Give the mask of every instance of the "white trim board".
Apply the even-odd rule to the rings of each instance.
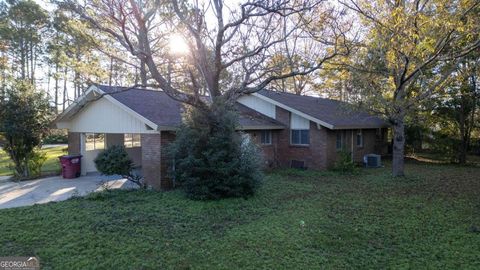
[[[86,100],[88,97],[94,90],[93,85],[89,87],[88,88],[82,96],[81,96],[71,104],[60,114],[59,114],[55,120],[56,123],[61,122],[63,118],[68,117],[68,114],[75,108],[80,107],[78,106],[83,106],[90,101]]]

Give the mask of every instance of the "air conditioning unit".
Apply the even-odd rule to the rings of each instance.
[[[381,163],[381,156],[376,154],[368,154],[364,156],[364,161],[365,167],[370,168],[377,168],[382,166]]]

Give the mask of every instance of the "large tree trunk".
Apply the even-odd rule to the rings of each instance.
[[[113,57],[110,57],[110,61],[109,76],[109,83],[108,81],[109,86],[112,86],[113,76]]]
[[[35,82],[35,57],[36,59],[35,52],[33,42],[31,42],[30,47],[30,79],[32,86]]]
[[[6,92],[6,72],[7,71],[3,70],[2,75],[2,85],[0,91],[0,103],[4,101]]]
[[[74,70],[74,97],[75,99],[81,96],[80,82],[80,78],[79,73],[77,70]]]
[[[404,122],[406,113],[405,108],[406,95],[405,88],[406,87],[404,83],[402,83],[402,78],[395,78],[396,84],[396,90],[394,94],[394,98],[396,102],[392,109],[393,115],[392,114],[393,126],[393,143],[392,150],[393,154],[392,161],[392,175],[395,177],[399,177],[404,176],[404,163],[405,141],[405,126]]]
[[[394,120],[393,133],[394,131],[393,138],[393,152],[392,169],[392,173],[394,177],[400,176],[404,176],[404,152],[405,142],[404,121],[404,117],[401,116]]]
[[[26,66],[25,77],[22,79],[28,80],[29,82],[30,78],[30,49],[29,42],[27,41],[25,41],[25,68]]]
[[[74,96],[76,98],[81,96],[81,89],[80,74],[77,67],[76,69],[75,67],[74,81],[75,79],[75,90],[76,92]],[[81,62],[81,58],[79,45],[77,45],[76,60],[77,64]]]
[[[144,86],[148,85],[147,84],[147,73],[146,64],[144,60],[141,60],[140,69],[140,74],[141,84]]]
[[[25,48],[23,42],[23,40],[20,41],[20,45],[21,51],[20,50],[21,58],[21,78],[22,80],[25,79],[26,75],[26,69],[25,64],[26,66]]]
[[[55,113],[58,114],[58,108],[59,102],[58,104],[59,90],[59,67],[58,60],[57,58],[55,65]]]
[[[461,109],[459,113],[458,121],[460,133],[460,137],[461,137],[460,143],[458,147],[458,151],[457,156],[459,164],[465,164],[466,162],[466,154],[467,150],[466,147],[467,141],[466,143],[467,137],[467,131],[465,115],[464,109],[465,105],[465,101],[462,101],[462,105]]]
[[[6,62],[5,61],[5,66],[3,66],[2,75],[2,85],[0,91],[0,103],[4,101],[6,95],[6,91],[7,73],[6,71],[8,63]],[[4,51],[2,54],[2,57],[6,57],[6,53]]]
[[[64,69],[64,78],[63,93],[63,97],[62,112],[65,111],[66,107],[67,99],[68,101],[67,92],[67,79],[68,71],[66,66]]]
[[[467,139],[463,136],[462,135],[462,139],[459,146],[458,153],[458,160],[459,164],[466,164],[467,156]]]

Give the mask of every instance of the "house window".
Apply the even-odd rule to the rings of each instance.
[[[290,116],[291,139],[291,144],[294,145],[309,145],[309,137],[310,121],[307,119],[303,117],[293,113],[291,113]]]
[[[306,130],[292,129],[291,132],[291,144],[294,145],[309,145],[309,131],[307,128]]]
[[[357,147],[363,147],[363,135],[362,130],[358,130],[356,136],[356,143]]]
[[[269,145],[272,144],[272,134],[270,130],[262,130],[261,133],[261,144],[265,145]]]
[[[105,149],[105,134],[101,133],[86,133],[85,136],[85,150],[88,151],[96,150]]]
[[[343,147],[343,135],[341,131],[337,131],[336,136],[336,148],[337,150],[341,150]]]
[[[127,148],[141,147],[141,135],[139,134],[124,134],[124,146]]]

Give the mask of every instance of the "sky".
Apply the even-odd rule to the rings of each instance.
[[[41,0],[34,0],[36,3],[40,5],[40,6],[48,11],[52,11],[54,8],[53,3],[52,5],[49,1]]]

